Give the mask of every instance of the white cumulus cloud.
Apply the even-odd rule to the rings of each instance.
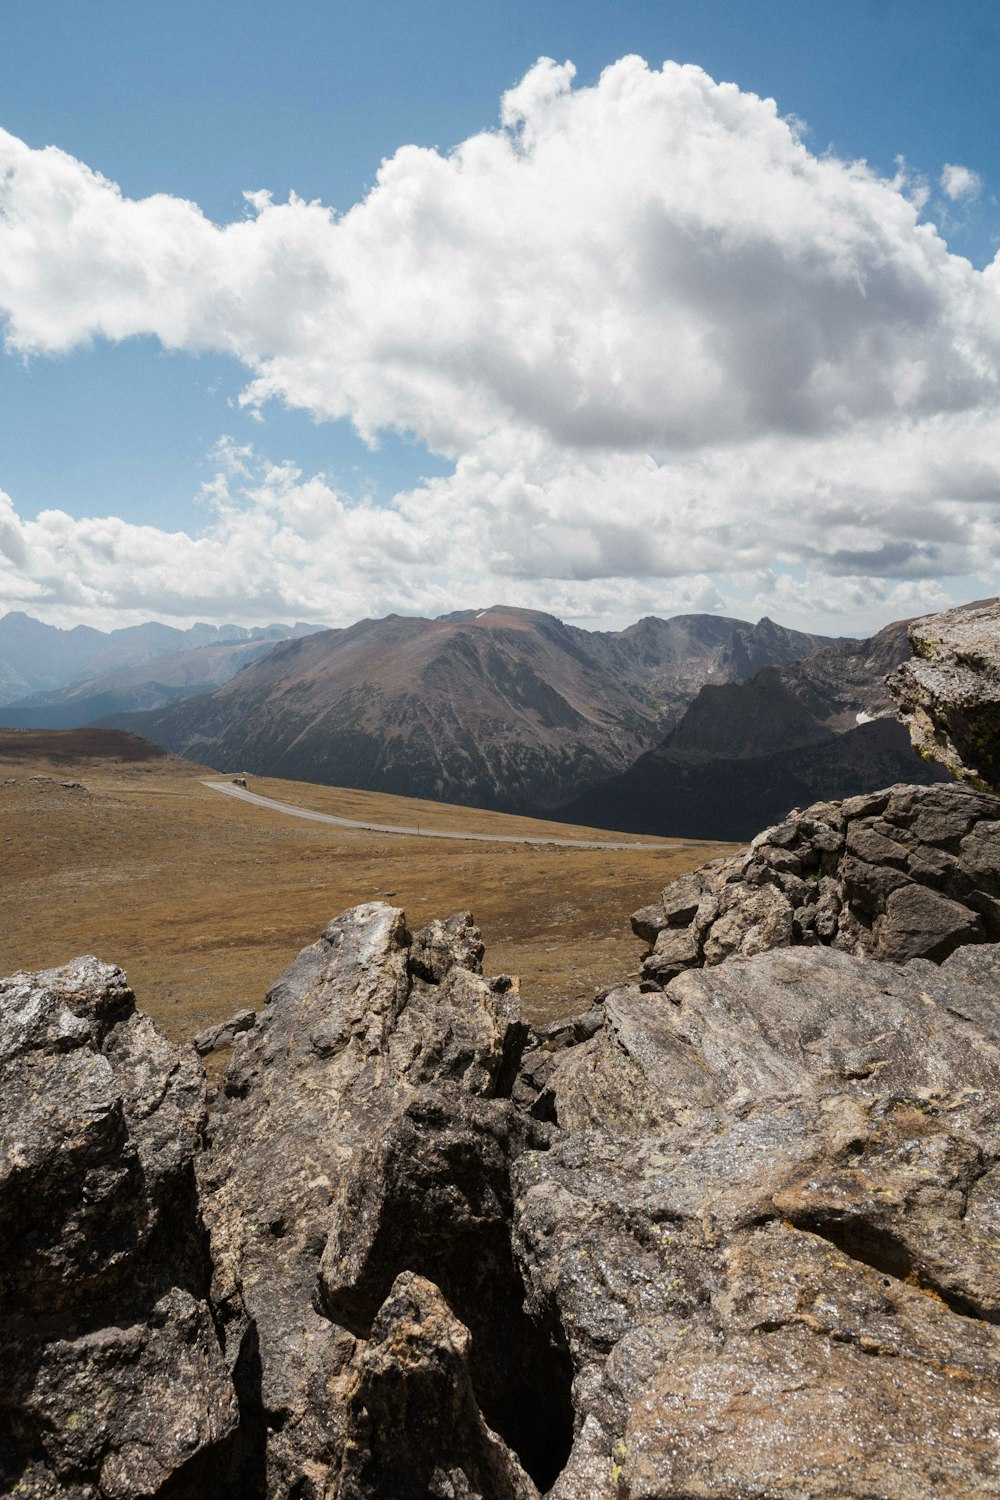
[[[956,164],[945,164],[940,179],[940,184],[947,197],[953,201],[966,200],[971,201],[977,199],[982,189],[982,178],[974,171],[964,166]]]
[[[56,356],[88,341],[153,334],[170,349],[225,351],[247,367],[246,406],[277,400],[325,419],[347,419],[370,441],[385,429],[410,432],[455,466],[382,508],[232,445],[220,453],[209,521],[199,536],[47,512],[29,524],[0,509],[1,597],[71,611],[310,617],[341,622],[388,608],[435,611],[502,597],[596,619],[771,599],[770,610],[867,622],[892,599],[930,598],[940,578],[991,580],[1000,560],[1000,267],[977,270],[919,217],[923,199],[902,169],[890,181],[862,164],[814,154],[774,103],[671,62],[658,71],[629,56],[581,88],[570,65],[542,59],[502,101],[500,127],[472,136],[448,154],[406,145],[383,163],[371,193],[341,217],[321,203],[248,190],[246,218],[217,226],[195,204],[161,194],[137,201],[59,149],[34,150],[0,131],[0,314],[9,353]],[[979,191],[969,168],[946,166],[941,187],[954,200]]]

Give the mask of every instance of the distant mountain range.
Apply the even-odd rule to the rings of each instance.
[[[713,615],[647,617],[619,632],[588,632],[540,612],[498,606],[428,619],[392,616],[330,631],[304,625],[257,628],[199,625],[185,631],[154,623],[106,633],[82,627],[63,632],[17,612],[0,618],[0,683],[36,689],[0,707],[0,727],[66,728],[96,723],[130,729],[181,755],[212,766],[519,812],[540,812],[578,824],[671,836],[745,838],[782,817],[792,806],[865,792],[898,780],[926,783],[944,776],[915,757],[884,685],[884,676],[909,656],[905,621],[891,625],[867,641],[838,641],[787,629],[765,618],[755,624]]]
[[[868,640],[835,642],[792,664],[768,666],[745,682],[704,686],[674,730],[624,772],[572,799],[554,815],[571,823],[671,836],[743,839],[780,820],[793,806],[856,795],[899,781],[921,784],[950,779],[937,765],[929,765],[915,755],[884,683],[885,675],[911,656],[904,622],[894,623]]]
[[[123,713],[105,720],[212,766],[520,812],[546,810],[625,768],[663,737],[704,683],[738,682],[767,662],[791,662],[829,639],[792,631],[764,619],[757,624],[705,615],[644,619],[620,632],[592,632],[572,627],[547,614],[498,606],[486,610],[457,612],[434,620],[391,616],[281,644],[213,691],[149,714]]]
[[[199,624],[184,630],[154,622],[107,632],[83,626],[63,631],[18,611],[0,617],[0,727],[75,728],[110,713],[160,707],[190,693],[206,690],[227,679],[247,663],[268,652],[279,641],[308,634],[319,627],[304,624],[251,627]]]

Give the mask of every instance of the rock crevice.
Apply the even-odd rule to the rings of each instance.
[[[661,992],[627,984],[610,992],[585,1016],[529,1037],[513,983],[481,975],[481,941],[466,913],[411,935],[400,910],[376,903],[342,914],[296,959],[235,1045],[224,1085],[206,1119],[204,1081],[195,1054],[168,1046],[136,1011],[120,973],[92,961],[5,982],[3,1017],[5,1184],[22,1217],[0,1256],[3,1351],[14,1373],[1,1406],[0,1459],[8,1492],[92,1500],[190,1496],[279,1500],[408,1500],[427,1495],[504,1500],[620,1500],[699,1493],[916,1497],[1000,1494],[1000,1450],[991,1416],[1000,1393],[1000,1034],[1000,948],[964,945],[942,962],[876,963],[828,945],[790,946],[678,973]],[[690,916],[702,898],[688,892],[673,908]]]

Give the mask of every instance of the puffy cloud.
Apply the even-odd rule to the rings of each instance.
[[[947,197],[953,201],[966,200],[972,201],[979,197],[982,187],[982,181],[979,174],[964,166],[956,164],[945,164],[940,177],[940,184]]]
[[[835,438],[767,439],[660,463],[642,454],[567,453],[553,445],[501,434],[460,458],[452,475],[425,481],[386,507],[355,499],[290,463],[273,463],[225,439],[214,452],[218,471],[202,490],[207,522],[197,537],[108,518],[76,520],[58,510],[21,522],[10,503],[0,507],[0,607],[25,607],[59,623],[149,617],[236,619],[249,622],[301,618],[336,624],[391,611],[432,615],[505,600],[597,625],[619,626],[642,614],[711,611],[761,613],[836,633],[861,632],[946,597],[938,579],[976,579],[965,593],[989,593],[1000,562],[1000,423],[976,414],[897,426],[890,434],[879,424]]]
[[[319,203],[248,193],[248,218],[219,228],[190,203],[160,195],[133,202],[105,179],[58,150],[33,151],[9,135],[0,136],[0,306],[7,312],[7,346],[27,352],[64,350],[89,338],[153,333],[172,348],[225,350],[255,372],[247,400],[279,398],[323,417],[348,417],[367,435],[385,427],[411,430],[437,450],[454,454],[509,426],[571,447],[669,450],[782,432],[829,432],[859,418],[971,407],[996,397],[1000,328],[996,286],[947,249],[896,181],[881,180],[864,165],[812,155],[772,102],[713,81],[697,67],[668,63],[658,72],[631,56],[608,68],[594,87],[573,88],[573,67],[542,60],[503,101],[503,128],[471,137],[449,155],[408,145],[384,162],[370,195],[340,218]],[[967,168],[948,168],[956,191]]]
[[[541,60],[503,100],[500,127],[469,138],[448,155],[407,145],[383,164],[370,194],[341,217],[320,203],[248,191],[246,218],[216,226],[194,204],[161,195],[138,201],[57,148],[36,151],[0,131],[0,308],[11,353],[56,355],[91,339],[153,334],[170,348],[235,354],[250,374],[242,400],[253,410],[274,398],[325,419],[347,418],[370,440],[385,428],[407,431],[454,460],[454,472],[377,506],[230,442],[217,450],[218,475],[205,490],[208,521],[199,536],[47,512],[29,523],[0,508],[0,596],[66,616],[307,617],[339,623],[390,609],[431,613],[502,598],[613,624],[650,610],[763,608],[824,629],[868,628],[905,601],[938,598],[940,578],[994,580],[1000,556],[1000,265],[978,271],[919,218],[926,191],[903,168],[889,181],[861,164],[813,154],[775,105],[690,67],[624,58],[590,87],[575,87],[573,65]],[[941,183],[951,198],[970,197],[979,182],[969,169],[949,166]]]

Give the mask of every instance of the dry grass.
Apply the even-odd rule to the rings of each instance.
[[[709,843],[608,851],[467,843],[368,833],[305,822],[223,796],[201,785],[198,777],[214,774],[172,757],[117,762],[54,736],[42,745],[5,731],[0,734],[0,973],[53,966],[88,951],[124,967],[142,1005],[170,1035],[181,1039],[245,1006],[257,1006],[270,983],[335,913],[353,904],[383,897],[404,908],[413,928],[432,917],[471,907],[485,935],[487,970],[520,974],[525,1010],[530,1018],[545,1019],[579,1010],[599,988],[636,969],[641,949],[628,928],[628,912],[652,900],[667,880],[730,848]],[[285,801],[364,820],[488,832],[610,838],[614,835],[438,804],[254,777],[250,788]],[[82,790],[61,786],[69,778],[84,782]]]

